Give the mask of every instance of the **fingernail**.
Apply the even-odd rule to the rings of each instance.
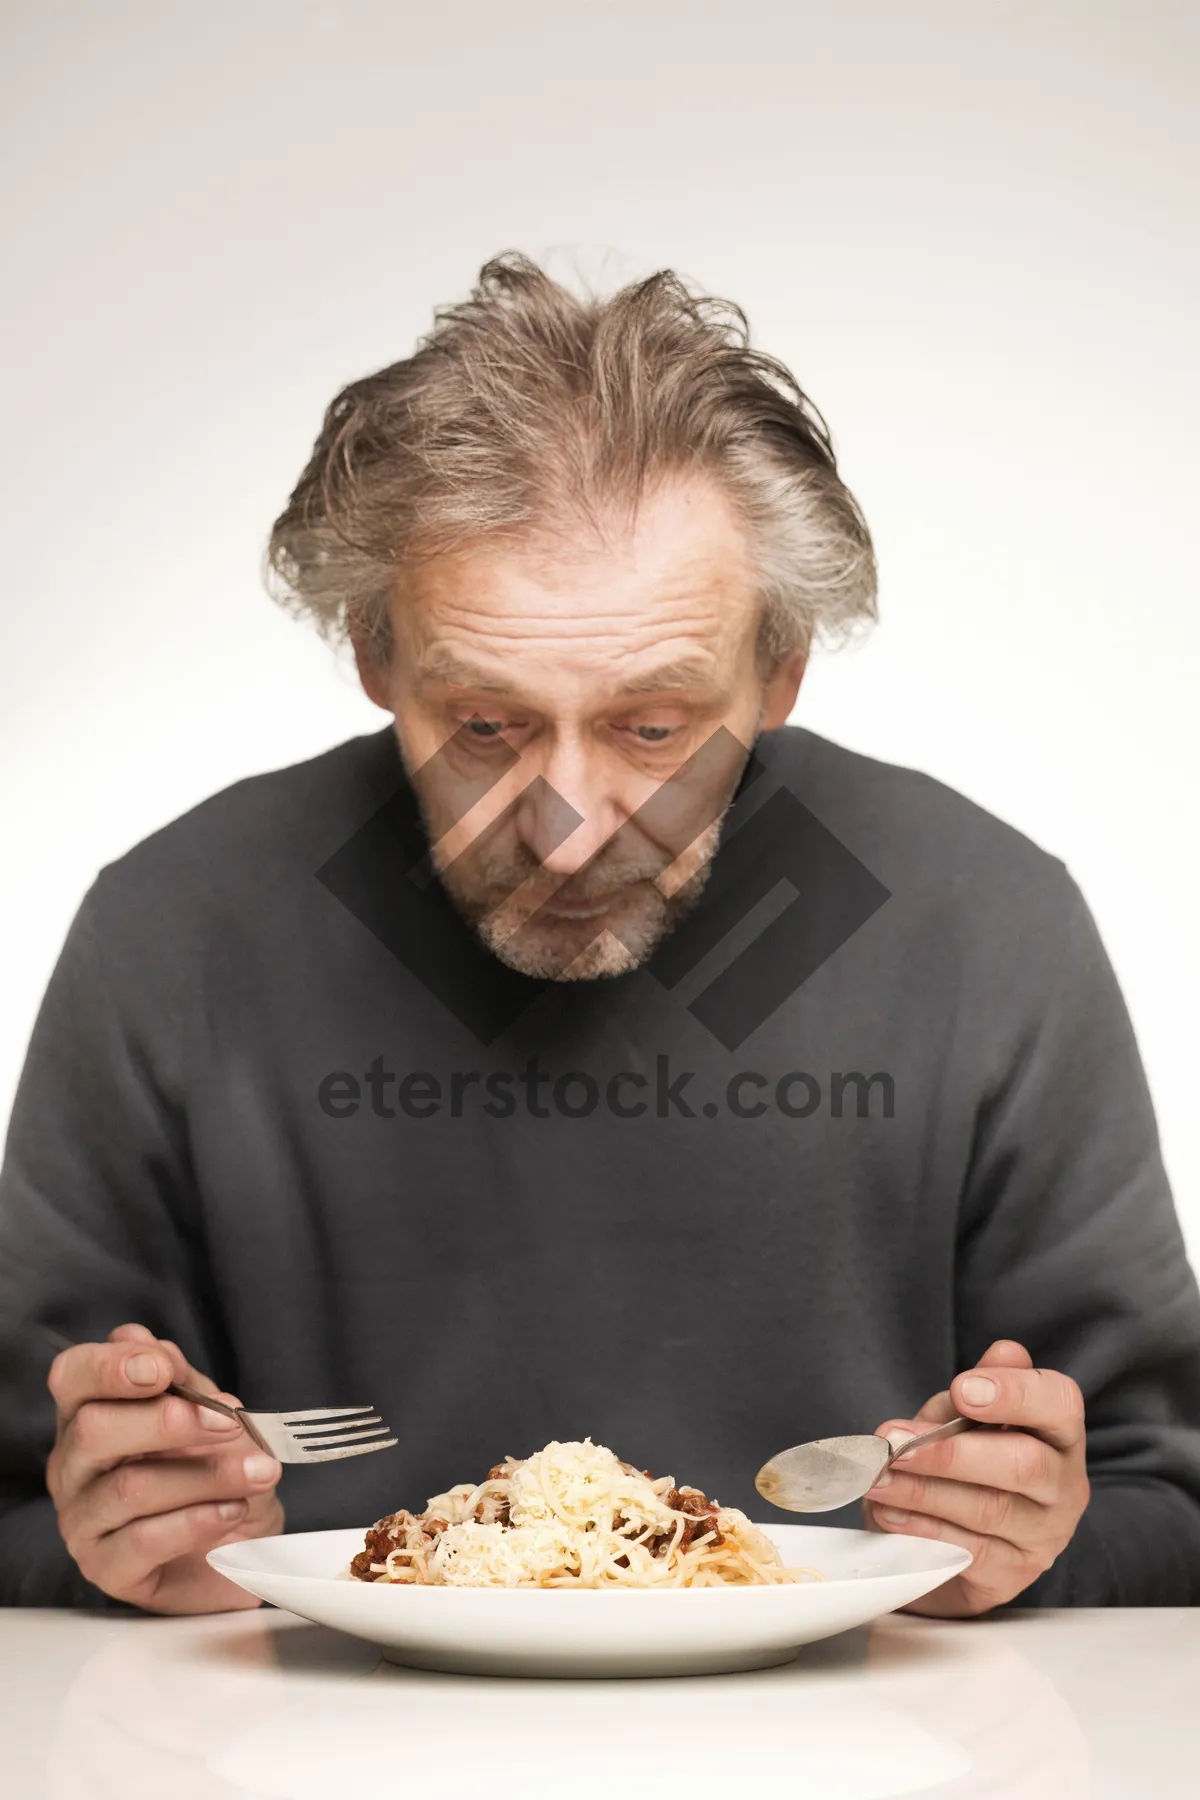
[[[910,1515],[908,1511],[890,1507],[876,1508],[878,1518],[887,1524],[901,1525],[908,1522]]]
[[[279,1466],[275,1460],[269,1456],[259,1453],[246,1456],[243,1462],[243,1468],[246,1479],[255,1484],[262,1484],[275,1480],[279,1471]]]
[[[223,1520],[232,1521],[243,1516],[247,1510],[246,1501],[228,1501],[218,1505],[218,1513]]]
[[[904,1446],[912,1441],[915,1433],[900,1430],[887,1433],[887,1440],[898,1455]]]
[[[892,1482],[893,1478],[892,1474],[890,1470],[885,1469],[881,1473],[874,1484],[872,1491],[883,1487]]]
[[[159,1368],[155,1357],[147,1352],[129,1357],[124,1364],[124,1374],[134,1385],[156,1385],[159,1378]]]
[[[197,1409],[202,1427],[214,1431],[227,1431],[233,1428],[238,1422],[208,1407],[198,1405]]]
[[[972,1375],[965,1378],[960,1385],[960,1390],[963,1400],[969,1405],[979,1407],[990,1405],[996,1397],[997,1387],[993,1381],[985,1377]]]

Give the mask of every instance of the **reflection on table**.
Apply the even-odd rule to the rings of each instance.
[[[522,1800],[642,1800],[687,1791],[697,1795],[805,1795],[817,1800],[877,1800],[936,1791],[940,1800],[1077,1800],[1091,1793],[1089,1748],[1074,1713],[1052,1680],[1015,1647],[1010,1628],[987,1623],[951,1627],[895,1616],[802,1651],[794,1664],[752,1675],[655,1681],[554,1682],[446,1676],[406,1670],[381,1661],[372,1647],[272,1611],[188,1621],[126,1619],[108,1629],[67,1690],[46,1751],[45,1800],[227,1800],[323,1800],[380,1795],[436,1800],[469,1792],[519,1794]]]

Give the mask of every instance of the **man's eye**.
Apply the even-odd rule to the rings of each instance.
[[[480,738],[490,738],[498,736],[503,732],[506,722],[474,718],[465,722],[468,731],[473,735]]]
[[[666,741],[672,734],[675,728],[667,725],[638,725],[632,728],[640,741],[647,743],[660,743]]]

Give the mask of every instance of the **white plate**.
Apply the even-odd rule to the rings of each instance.
[[[243,1588],[285,1610],[377,1644],[388,1659],[411,1666],[459,1673],[573,1677],[694,1675],[760,1669],[789,1661],[799,1646],[863,1624],[932,1591],[971,1564],[970,1552],[933,1540],[826,1527],[763,1525],[788,1563],[818,1569],[826,1580],[792,1585],[698,1590],[583,1590],[400,1586],[338,1579],[365,1538],[362,1530],[338,1530],[245,1540],[209,1552],[211,1566]]]

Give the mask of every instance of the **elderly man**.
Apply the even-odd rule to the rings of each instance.
[[[976,1561],[920,1609],[956,1616],[1021,1605],[1200,1601],[1200,1301],[1183,1251],[1130,1021],[1087,906],[1063,863],[943,785],[787,725],[811,648],[874,616],[875,573],[869,530],[839,475],[824,422],[784,367],[749,347],[742,314],[662,273],[606,299],[574,296],[515,253],[489,262],[468,302],[441,310],[415,355],[340,393],[270,545],[279,597],[352,643],[362,683],[390,723],[302,764],[235,783],[103,868],[80,905],[39,1014],[11,1122],[0,1212],[0,1600],[197,1612],[249,1604],[204,1559],[221,1542],[291,1528],[361,1523],[554,1438],[591,1437],[760,1515],[752,1475],[769,1454],[804,1438],[966,1415],[986,1426],[900,1460],[866,1504],[872,1527],[967,1544]],[[371,1399],[400,1432],[399,1450],[286,1473],[213,1415],[161,1392],[174,1376],[267,1408]],[[54,1359],[48,1331],[76,1341]]]

